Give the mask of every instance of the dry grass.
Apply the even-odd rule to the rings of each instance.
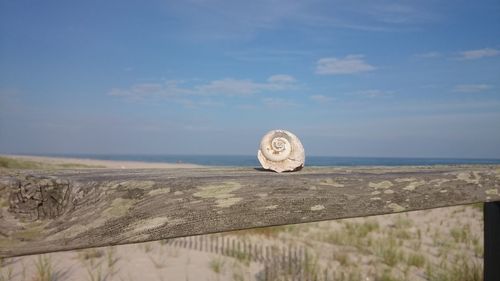
[[[374,254],[382,259],[383,263],[391,267],[395,266],[398,262],[402,261],[404,256],[402,250],[398,246],[396,239],[392,237],[388,237],[388,238],[377,240],[372,248]]]
[[[156,269],[158,269],[165,268],[167,265],[167,256],[164,252],[164,248],[160,247],[157,254],[148,254],[149,261],[150,260],[153,264]]]
[[[224,261],[221,257],[216,257],[218,258],[214,258],[210,261],[209,266],[212,271],[217,274],[221,274],[223,270],[225,262]]]
[[[480,264],[467,258],[462,256],[457,258],[456,260],[448,265],[448,263],[443,263],[439,266],[428,265],[426,269],[426,276],[429,281],[454,281],[458,280],[463,281],[483,281],[483,266]]]
[[[36,274],[33,278],[33,281],[54,281],[57,279],[55,274],[53,268],[50,256],[43,255],[39,255],[35,263],[36,270]]]
[[[383,271],[381,274],[377,274],[374,281],[399,281],[400,279],[393,276],[390,270],[388,269],[384,270]]]
[[[66,163],[52,164],[29,160],[9,158],[9,157],[0,156],[0,168],[9,169],[31,169],[29,170],[38,169],[68,169],[91,168],[104,168],[104,166],[96,165],[89,165],[77,163]]]
[[[418,268],[423,268],[423,267],[426,263],[426,259],[424,255],[416,253],[412,253],[408,255],[406,261],[409,266],[414,266]]]
[[[453,238],[456,243],[466,243],[469,241],[470,235],[470,226],[467,224],[461,227],[454,227],[450,230],[450,234]]]
[[[5,259],[1,258],[0,259],[0,281],[8,281],[12,280],[13,276],[13,269],[11,266],[5,267],[5,263],[4,265]]]

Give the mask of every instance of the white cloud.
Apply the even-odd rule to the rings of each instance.
[[[473,93],[482,92],[491,89],[492,87],[491,85],[483,84],[459,84],[461,85],[456,85],[453,90],[454,92],[469,93]]]
[[[357,91],[350,94],[352,95],[369,98],[380,98],[389,97],[393,95],[395,93],[392,91],[387,91],[376,89],[368,89],[370,90],[365,90]]]
[[[267,81],[270,83],[292,83],[296,82],[295,78],[289,75],[281,74],[276,74],[278,75],[273,75],[269,77]]]
[[[216,95],[237,96],[250,95],[266,91],[280,91],[295,88],[296,79],[289,75],[279,74],[268,77],[267,82],[259,83],[251,80],[229,79],[216,80],[204,85],[197,87],[198,94],[203,95]]]
[[[176,97],[188,95],[195,93],[192,89],[180,87],[181,81],[172,80],[164,83],[144,83],[136,84],[127,89],[114,88],[109,91],[108,95],[112,96],[128,98],[128,99],[137,100],[149,98],[160,97]]]
[[[254,38],[260,31],[275,30],[286,27],[300,27],[300,30],[313,30],[338,28],[380,32],[408,30],[415,31],[419,24],[441,21],[442,17],[439,11],[431,1],[400,1],[396,3],[390,0],[374,1],[370,0],[352,1],[330,0],[305,1],[297,0],[256,0],[252,1],[230,0],[207,1],[203,0],[185,1],[172,1],[166,0],[167,10],[171,11],[183,20],[177,27],[180,35],[206,40],[234,39],[247,40]]]
[[[364,55],[349,55],[344,58],[338,58],[332,57],[322,58],[317,61],[316,68],[316,73],[324,75],[349,74],[359,73],[362,72],[371,71],[377,68],[367,63],[363,59]]]
[[[175,80],[162,83],[144,83],[133,85],[127,89],[114,88],[109,91],[107,95],[128,98],[133,100],[137,100],[149,98],[172,98],[181,101],[185,101],[186,97],[201,96],[246,96],[268,91],[282,91],[296,88],[296,80],[292,76],[283,74],[277,74],[269,77],[266,82],[257,82],[247,79],[235,79],[229,78],[211,81],[205,84],[188,86],[185,82]]]
[[[434,51],[430,52],[417,54],[413,55],[418,58],[429,59],[434,58],[438,58],[442,56],[442,54],[438,52]]]
[[[323,95],[314,95],[310,96],[310,99],[316,102],[321,103],[329,103],[336,100],[335,99],[335,98]]]
[[[279,62],[281,63],[285,61],[296,61],[301,59],[304,57],[309,57],[313,52],[306,50],[279,49],[265,47],[261,47],[259,48],[252,48],[244,49],[236,51],[231,51],[224,53],[228,56],[234,59],[242,61],[261,62]]]
[[[298,105],[294,102],[288,99],[278,98],[264,98],[263,100],[262,98],[262,102],[266,107],[275,108],[288,108],[297,106]]]
[[[469,60],[478,59],[485,57],[492,57],[500,55],[500,50],[489,48],[484,48],[482,49],[471,50],[460,52],[459,55],[459,59],[465,60]]]
[[[216,80],[204,85],[202,85],[196,88],[198,93],[204,95],[220,95],[233,96],[250,95],[260,91],[263,85],[254,82],[250,80],[242,80],[227,78],[229,79]]]

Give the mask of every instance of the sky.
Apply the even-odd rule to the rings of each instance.
[[[296,134],[302,141],[307,155],[318,156],[500,158],[500,10],[500,0],[426,0],[413,1],[335,0],[269,0],[241,1],[237,0],[131,1],[50,1],[0,0],[0,153],[68,154],[196,154],[251,155],[256,154],[261,137],[271,129],[286,129]]]

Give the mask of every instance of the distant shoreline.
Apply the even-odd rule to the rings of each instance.
[[[72,164],[105,168],[112,168],[117,169],[124,168],[189,168],[212,167],[216,166],[221,167],[260,167],[257,157],[252,155],[150,155],[132,154],[128,155],[120,154],[116,155],[110,154],[63,154],[59,155],[53,154],[42,155],[38,154],[2,154],[9,158],[24,160],[36,161],[54,165],[62,165],[67,166]],[[330,166],[344,167],[367,166],[424,166],[447,165],[472,165],[476,164],[489,165],[500,165],[500,159],[459,158],[391,157],[346,157],[324,156],[306,156],[305,166]]]
[[[132,161],[108,160],[102,160],[87,158],[58,157],[56,157],[27,155],[1,154],[0,156],[20,160],[33,161],[42,163],[59,165],[64,164],[76,164],[103,168],[116,169],[153,169],[176,168],[201,168],[206,166],[196,164],[182,163],[172,163],[154,162]]]

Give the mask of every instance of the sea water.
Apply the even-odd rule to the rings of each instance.
[[[186,163],[203,165],[222,166],[260,166],[257,157],[252,155],[148,155],[132,154],[128,155],[122,154],[54,154],[50,155],[41,155],[39,156],[62,157],[103,160],[128,161],[154,162],[163,163]],[[306,156],[306,166],[397,166],[406,165],[447,165],[470,164],[500,164],[500,159],[446,158],[407,158],[385,157],[347,157],[325,156]]]

